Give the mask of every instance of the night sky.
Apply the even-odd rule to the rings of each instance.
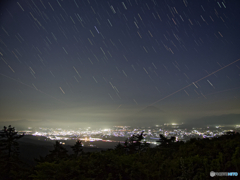
[[[183,122],[187,120],[198,121],[202,118],[215,119],[224,115],[228,121],[228,115],[232,118],[240,114],[240,2],[236,0],[203,0],[75,0],[9,0],[1,3],[0,32],[0,83],[1,87],[0,96],[0,122],[17,121],[28,125],[34,122],[43,125],[91,127],[107,127],[113,125],[132,125],[136,124],[153,125],[164,123]]]

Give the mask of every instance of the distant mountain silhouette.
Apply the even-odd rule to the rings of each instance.
[[[147,107],[143,109],[128,117],[127,123],[132,126],[148,126],[153,125],[157,123],[160,124],[165,122],[165,119],[163,117],[165,114],[166,113],[162,110],[154,106],[147,106]]]
[[[0,122],[0,129],[2,129],[4,125],[5,126],[12,125],[13,128],[14,126],[17,130],[21,129],[25,129],[30,126],[41,126],[46,125],[44,126],[48,125],[48,122],[44,120],[42,121],[30,121],[25,119],[21,119],[21,120],[8,121],[4,121]]]
[[[143,109],[140,111],[138,112],[141,113],[161,113],[165,112],[163,111],[158,108],[154,106],[147,106],[147,107]]]
[[[240,114],[225,114],[227,115],[213,116],[208,116],[191,120],[192,119],[184,121],[186,124],[194,126],[199,125],[228,125],[239,124]]]

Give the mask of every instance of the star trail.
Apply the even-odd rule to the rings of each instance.
[[[214,0],[199,1],[191,0],[48,0],[10,0],[1,2],[0,33],[0,83],[1,87],[0,96],[1,107],[0,122],[12,121],[37,122],[56,124],[89,126],[129,125],[141,123],[149,126],[161,122],[183,122],[187,120],[197,121],[198,118],[216,116],[231,114],[240,115],[240,25],[239,20],[240,14],[238,1]],[[152,106],[162,112],[156,116],[149,112],[145,112],[146,116],[142,117],[135,115]]]

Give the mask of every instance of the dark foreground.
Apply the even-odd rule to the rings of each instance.
[[[116,148],[98,152],[83,152],[80,153],[68,152],[60,145],[51,152],[45,147],[37,146],[31,150],[40,152],[44,150],[44,156],[34,163],[30,163],[32,159],[30,146],[24,145],[20,146],[20,158],[29,154],[29,158],[23,162],[17,158],[9,159],[7,163],[1,160],[0,169],[0,179],[37,179],[54,179],[61,180],[70,179],[93,180],[105,180],[109,179],[118,180],[132,180],[161,179],[165,180],[184,179],[198,180],[213,179],[239,179],[239,175],[236,177],[211,177],[209,172],[236,172],[240,173],[240,133],[221,136],[212,140],[206,139],[192,139],[186,143],[180,142],[170,143],[154,148],[150,148],[146,146],[137,148],[128,143],[125,147],[119,144]],[[21,155],[25,152],[24,156]]]

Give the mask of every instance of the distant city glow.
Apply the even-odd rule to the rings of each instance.
[[[111,128],[101,129],[81,130],[79,127],[77,130],[69,129],[57,128],[53,128],[39,127],[37,131],[33,132],[34,131],[24,131],[28,133],[27,134],[35,136],[41,136],[45,137],[50,140],[58,140],[62,142],[62,144],[69,140],[80,140],[84,142],[93,142],[98,141],[112,143],[118,143],[116,142],[124,143],[125,138],[128,138],[134,135],[139,134],[143,131],[145,135],[142,142],[146,142],[155,145],[160,144],[156,142],[160,138],[159,134],[163,134],[166,138],[170,139],[172,137],[176,137],[176,141],[185,141],[191,138],[209,138],[218,137],[225,134],[230,131],[230,133],[234,131],[233,127],[227,127],[220,125],[212,127],[214,129],[209,129],[209,125],[204,128],[198,128],[194,127],[188,130],[175,125],[178,123],[170,123],[172,124],[158,125],[162,127],[161,129],[155,126],[153,127],[133,128],[129,126],[115,126]],[[239,130],[238,126],[234,125],[235,131]],[[98,147],[95,145],[91,145],[91,147]],[[121,139],[115,139],[117,138],[123,138]],[[22,133],[23,131],[18,132]]]

